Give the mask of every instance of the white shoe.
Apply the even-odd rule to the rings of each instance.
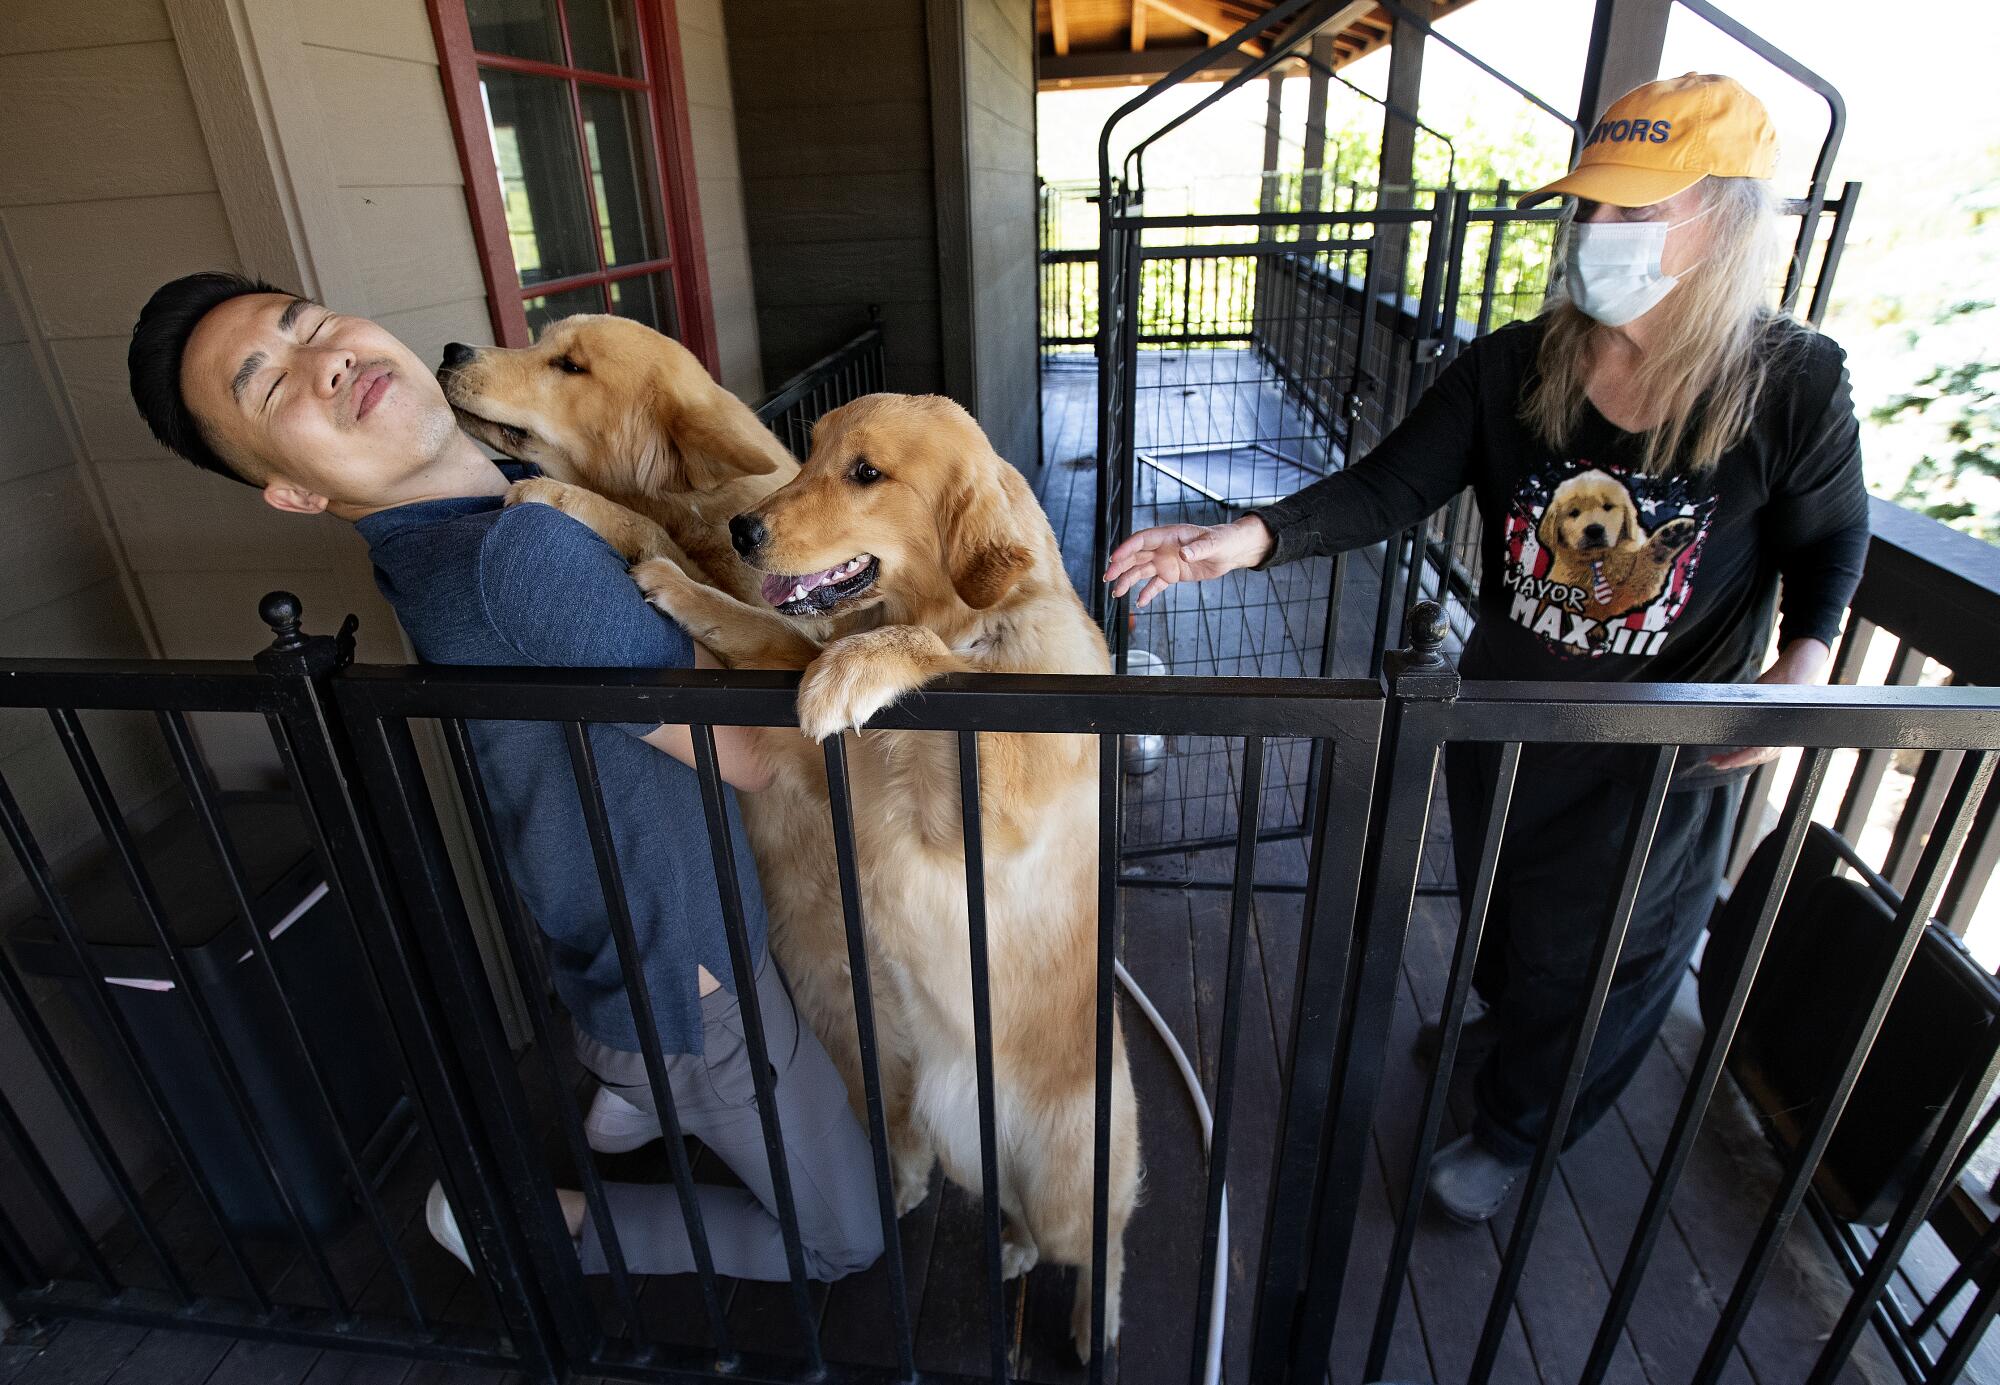
[[[426,1203],[425,1214],[426,1225],[434,1240],[464,1265],[468,1272],[476,1273],[452,1209],[440,1183],[434,1182],[430,1188]]]
[[[1466,1134],[1438,1152],[1431,1166],[1428,1185],[1431,1197],[1451,1218],[1465,1224],[1481,1224],[1494,1216],[1504,1203],[1523,1168],[1504,1161],[1480,1145],[1472,1134]]]
[[[599,1086],[583,1123],[587,1142],[594,1151],[610,1154],[630,1152],[662,1137],[662,1128],[659,1120],[606,1087]]]

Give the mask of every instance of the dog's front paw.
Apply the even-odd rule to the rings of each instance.
[[[850,729],[858,730],[873,716],[925,682],[931,674],[921,641],[926,637],[941,652],[943,647],[934,634],[905,627],[890,627],[842,638],[826,648],[806,669],[797,696],[798,723],[807,737],[818,743]]]
[[[1675,518],[1660,526],[1651,536],[1650,543],[1655,552],[1662,556],[1672,556],[1691,543],[1698,534],[1698,524],[1692,519],[1684,516]]]
[[[671,559],[656,556],[634,565],[630,570],[631,577],[649,603],[672,616],[672,602],[691,580],[680,566]]]
[[[570,484],[539,476],[515,482],[509,488],[504,503],[507,508],[523,504],[544,504],[565,512],[572,512],[578,505],[579,497],[588,493]]]

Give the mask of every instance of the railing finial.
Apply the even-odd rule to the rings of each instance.
[[[294,652],[304,648],[306,641],[301,628],[303,609],[301,599],[289,591],[278,590],[266,594],[259,603],[259,615],[273,631],[274,638],[270,649],[280,652]]]
[[[1411,657],[1406,668],[1439,668],[1447,663],[1441,651],[1449,629],[1441,603],[1426,599],[1410,607],[1406,620],[1406,639]]]

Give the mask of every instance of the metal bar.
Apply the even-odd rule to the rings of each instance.
[[[74,1246],[79,1259],[107,1296],[116,1297],[122,1288],[52,1172],[4,1092],[0,1092],[0,1131],[32,1183],[40,1193],[48,1211]]]
[[[1983,800],[1965,845],[1954,867],[1939,909],[1939,917],[1951,934],[1962,938],[1972,924],[1974,913],[1984,894],[1996,865],[2000,863],[2000,793]]]
[[[321,831],[342,876],[361,889],[348,895],[378,977],[403,1041],[422,1058],[407,1065],[453,1215],[482,1268],[470,1276],[509,1342],[525,1359],[525,1368],[552,1380],[560,1374],[564,1353],[590,1351],[599,1335],[582,1288],[575,1244],[554,1202],[514,1063],[436,818],[424,769],[407,724],[344,706],[342,721],[328,721],[322,699],[327,669],[275,649],[264,656],[274,667],[303,674],[291,681],[298,700],[282,727],[281,748],[312,789],[305,801],[328,807]]]
[[[52,1278],[40,1263],[4,1209],[0,1207],[0,1274],[7,1276],[7,1281],[0,1285],[0,1307],[7,1306],[6,1294],[24,1294],[35,1286],[48,1284]]]
[[[1930,1301],[1907,1323],[1907,1335],[1914,1343],[1939,1326],[1942,1316],[1959,1293],[1978,1276],[2000,1245],[2000,1219],[1989,1224],[1970,1250],[1959,1256],[1959,1264],[1931,1296]],[[1983,1131],[1976,1130],[1965,1146],[1965,1150],[1976,1150],[1991,1131],[1990,1126]],[[1961,1166],[1946,1182],[1947,1190],[1953,1185],[1962,1169],[1963,1155]]]
[[[1835,205],[1835,215],[1809,305],[1808,320],[1816,329],[1820,326],[1830,303],[1832,289],[1853,220],[1861,186],[1858,182],[1848,181]]]
[[[1355,925],[1357,958],[1349,956],[1327,1121],[1330,1130],[1320,1163],[1320,1195],[1310,1213],[1313,1225],[1291,1331],[1283,1339],[1290,1354],[1285,1380],[1318,1380],[1325,1371],[1348,1268],[1363,1187],[1362,1171],[1371,1153],[1373,1119],[1382,1083],[1388,1037],[1430,810],[1432,785],[1449,718],[1441,703],[1398,699],[1396,721],[1385,737],[1380,777],[1369,801],[1369,850],[1363,886],[1366,903]]]
[[[958,732],[957,743],[965,858],[967,908],[986,1261],[991,1376],[996,1385],[1004,1385],[1009,1378],[1002,1273],[1002,1249],[990,985],[977,732]]]
[[[87,1148],[173,1291],[184,1306],[191,1307],[195,1299],[180,1269],[165,1246],[150,1216],[144,1211],[141,1198],[118,1159],[113,1146],[83,1094],[82,1088],[4,949],[0,947],[0,988],[32,1051],[84,1139]]]
[[[817,1333],[817,1316],[810,1299],[796,1205],[774,1089],[774,1076],[758,990],[756,959],[752,956],[734,850],[734,844],[712,726],[697,723],[690,727],[698,779],[739,1009],[742,1015],[760,1121],[786,1256],[792,1301],[806,1347],[809,1375],[825,1371]]]
[[[1645,798],[1627,831],[1620,858],[1626,862],[1612,916],[1596,944],[1589,989],[1569,1052],[1565,1081],[1540,1140],[1468,1378],[1480,1385],[1489,1380],[1497,1357],[1561,1148],[1588,1069],[1588,1059],[1621,954],[1678,755],[1678,745],[1659,747]]]
[[[1444,1113],[1473,978],[1473,971],[1497,877],[1497,868],[1521,756],[1520,743],[1507,743],[1501,751],[1472,894],[1467,907],[1450,969],[1435,1068],[1425,1093],[1404,1206],[1399,1213],[1363,1375],[1365,1381],[1382,1380],[1399,1310],[1402,1291],[1426,1189],[1428,1173]]]
[[[1706,1029],[1701,1046],[1607,1306],[1578,1385],[1595,1385],[1604,1378],[1652,1257],[1652,1253],[1714,1092],[1794,871],[1832,753],[1819,748],[1801,759],[1779,827],[1782,843],[1772,879],[1750,933],[1743,964],[1733,983],[1723,1011]]]
[[[1890,762],[1890,755],[1885,749],[1860,750],[1834,821],[1834,832],[1848,840],[1858,840],[1866,825]],[[1918,685],[1926,660],[1924,654],[1907,640],[1899,640],[1885,682],[1884,687],[1909,687]],[[1854,677],[1859,677],[1858,654]],[[1872,623],[1868,627],[1870,636],[1876,627]],[[1844,641],[1843,660],[1847,649]]]
[[[1838,1122],[1929,919],[1942,886],[1944,870],[1961,845],[1980,796],[1987,790],[1999,752],[1988,750],[1962,764],[1950,793],[1946,827],[1931,834],[1914,885],[1897,916],[1899,943],[1868,1012],[1851,1027],[1844,1067],[1807,1128],[1811,1132],[1794,1152],[1779,1189],[1756,1236],[1715,1329],[1692,1385],[1711,1385],[1717,1379]]]
[[[573,1103],[566,1101],[566,1075],[555,1050],[556,1021],[548,1001],[550,983],[545,956],[523,921],[523,909],[500,843],[490,801],[465,721],[446,717],[441,724],[461,796],[468,809],[475,844],[502,927],[501,934],[527,1004],[531,1030],[553,1091],[558,1094],[559,1119],[568,1151],[580,1177],[588,1211],[603,1246],[615,1300],[627,1324],[637,1327],[637,1297],[597,1165]]]
[[[412,1322],[421,1330],[428,1326],[404,1257],[400,1255],[376,1192],[360,1164],[345,1130],[320,1063],[312,1051],[280,976],[240,861],[223,822],[215,786],[181,712],[162,711],[157,714],[165,739],[200,829],[218,866],[249,936],[251,949],[280,1003],[286,1030],[302,1061],[312,1092],[340,1153],[348,1177],[383,1250]]]
[[[228,1099],[232,1111],[249,1136],[262,1173],[268,1179],[335,1316],[343,1325],[352,1321],[352,1312],[317,1233],[313,1230],[280,1163],[262,1119],[250,1097],[207,998],[186,965],[184,952],[173,936],[162,905],[80,721],[75,711],[56,707],[49,713],[94,817],[160,949]],[[247,921],[256,928],[254,915]]]
[[[666,1150],[716,1348],[724,1369],[735,1370],[738,1355],[731,1341],[717,1285],[712,1254],[669,1081],[652,998],[640,973],[640,955],[601,789],[600,776],[585,723],[573,721],[564,725],[567,747],[610,925],[649,1083],[661,1123]]]
[[[855,1008],[859,1050],[888,1273],[899,1380],[912,1383],[917,1377],[912,1326],[897,1218],[869,968],[866,952],[864,920],[844,737],[834,736],[823,742],[831,820]]]
[[[1942,1385],[1949,1385],[1961,1378],[1973,1354],[1982,1343],[2000,1307],[2000,1279],[1983,1287],[1949,1338],[1945,1349],[1933,1364],[1931,1379]]]
[[[1208,1354],[1208,1307],[1216,1273],[1235,1087],[1236,1057],[1241,1025],[1241,998],[1256,861],[1256,829],[1261,806],[1264,743],[1262,737],[1253,735],[1243,738],[1243,766],[1238,809],[1239,827],[1233,876],[1228,953],[1215,1081],[1216,1087],[1201,1240],[1201,1250],[1194,1307],[1195,1332],[1190,1357],[1190,1385],[1203,1385]]]
[[[1829,1385],[1843,1371],[1860,1336],[1900,1265],[1904,1253],[1948,1185],[1955,1160],[1979,1114],[1979,1107],[2000,1070],[1999,1048],[1989,1058],[1983,1073],[1962,1083],[1940,1119],[1940,1125],[1892,1221],[1880,1237],[1863,1277],[1854,1287],[1807,1380],[1807,1385]]]
[[[1111,1152],[1112,1074],[1115,1038],[1113,981],[1116,963],[1119,894],[1118,872],[1122,783],[1120,740],[1116,735],[1099,736],[1097,955],[1095,981],[1092,1233],[1090,1275],[1090,1385],[1105,1385],[1105,1319],[1108,1297],[1108,1189]]]
[[[76,967],[84,989],[145,1097],[155,1121],[160,1125],[177,1160],[218,1231],[223,1248],[261,1314],[271,1314],[274,1306],[264,1287],[250,1267],[235,1229],[224,1213],[219,1198],[170,1102],[142,1057],[134,1032],[109,992],[101,972],[6,781],[0,777],[0,824],[38,899],[55,924]]]
[[[1498,276],[1504,244],[1506,221],[1496,218],[1490,225],[1488,245],[1483,265],[1480,307],[1477,319],[1476,336],[1484,337],[1491,329],[1493,302],[1497,290]],[[1495,210],[1505,210],[1504,205],[1510,188],[1506,179],[1500,179],[1496,197],[1499,204]],[[1468,209],[1466,220],[1469,224],[1474,214]]]
[[[1919,846],[1933,829],[1942,807],[1952,774],[1963,755],[1955,751],[1932,751],[1921,757],[1906,800],[1896,819],[1882,873],[1898,891],[1907,891],[1915,867]]]

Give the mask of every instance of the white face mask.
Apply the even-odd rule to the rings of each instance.
[[[1608,326],[1624,326],[1659,305],[1681,277],[1662,272],[1661,259],[1668,232],[1708,214],[1706,208],[1681,222],[1670,224],[1655,222],[1580,222],[1571,226],[1566,288],[1571,301],[1581,312]]]

